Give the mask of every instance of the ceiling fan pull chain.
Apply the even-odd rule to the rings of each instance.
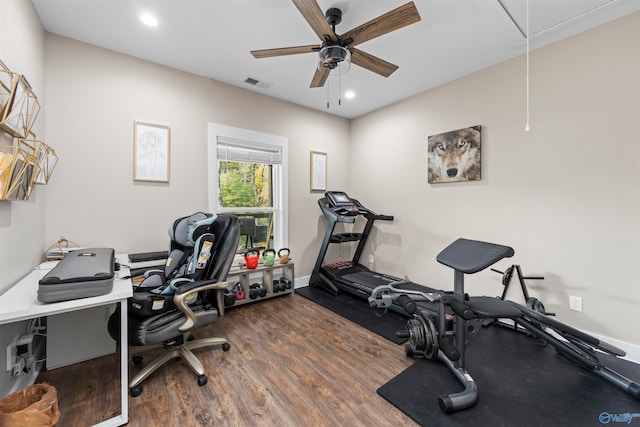
[[[529,0],[527,0],[526,3],[526,60],[526,117],[525,132],[529,132],[530,130],[529,120],[530,116],[530,96],[529,81],[530,77],[529,65],[530,43],[529,20]]]
[[[338,91],[339,89],[338,98],[338,105],[341,106],[341,74],[339,74],[338,77]]]
[[[327,99],[326,106],[327,104],[327,109],[331,108],[330,107],[329,99],[330,95],[330,89],[329,91],[330,83],[328,78],[327,80],[326,86],[327,90],[326,93]]]

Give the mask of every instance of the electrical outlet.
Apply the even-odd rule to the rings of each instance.
[[[22,355],[31,356],[33,353],[33,341],[34,335],[26,335],[19,338],[17,342],[17,355]]]
[[[581,312],[583,311],[583,304],[582,297],[573,296],[569,296],[569,306],[570,310]]]
[[[17,355],[17,343],[20,336],[16,335],[14,339],[7,345],[6,350],[6,371],[11,372],[15,363]]]
[[[374,256],[373,254],[369,254],[368,258],[369,262],[369,264],[373,264],[374,262]]]

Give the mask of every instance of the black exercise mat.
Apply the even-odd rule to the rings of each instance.
[[[397,338],[395,334],[397,330],[405,329],[406,325],[408,319],[398,313],[389,310],[384,316],[379,317],[374,309],[370,307],[366,299],[360,299],[345,293],[335,296],[321,289],[308,286],[302,288],[296,289],[295,293],[313,301],[321,305],[335,313],[362,326],[375,333],[398,344],[403,343],[406,339]]]
[[[551,345],[544,347],[525,335],[499,326],[492,326],[481,330],[467,349],[467,370],[477,384],[479,392],[478,403],[472,408],[449,415],[444,414],[438,406],[437,396],[461,391],[463,387],[442,362],[421,359],[390,381],[378,389],[378,393],[421,425],[430,426],[557,426],[601,426],[607,422],[616,425],[611,416],[631,417],[631,425],[640,425],[640,402],[602,378],[559,355]],[[608,367],[636,382],[640,382],[640,365],[605,355],[601,359]]]

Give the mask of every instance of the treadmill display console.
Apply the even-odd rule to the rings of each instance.
[[[346,193],[342,192],[331,191],[325,193],[326,198],[329,203],[331,211],[332,210],[339,215],[350,216],[356,216],[361,213],[359,208],[354,200],[350,199]]]
[[[346,193],[342,192],[337,192],[333,191],[331,192],[326,192],[325,194],[328,199],[333,206],[338,207],[346,207],[355,206],[355,203],[350,199]]]

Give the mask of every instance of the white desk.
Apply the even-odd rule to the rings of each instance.
[[[120,415],[104,421],[96,425],[101,427],[114,426],[120,426],[128,423],[128,376],[127,353],[127,298],[132,297],[132,285],[130,279],[121,279],[129,274],[129,269],[124,267],[116,273],[112,292],[106,295],[53,303],[41,303],[37,298],[38,281],[58,262],[53,261],[41,264],[23,279],[6,292],[0,296],[0,325],[46,316],[116,303],[120,303],[121,311],[121,343],[120,347],[121,367],[121,411]]]

